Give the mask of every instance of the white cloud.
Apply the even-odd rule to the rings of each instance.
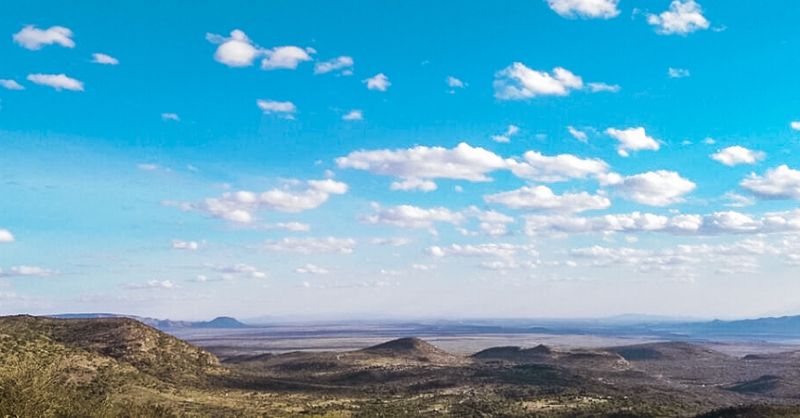
[[[619,14],[619,9],[617,8],[618,0],[547,0],[549,7],[558,14],[563,17],[572,18],[578,17],[585,18],[594,18],[609,19],[615,17]]]
[[[311,55],[316,52],[311,48],[302,48],[295,46],[282,46],[262,51],[265,56],[261,63],[261,68],[266,70],[285,69],[296,69],[300,63],[312,60]]]
[[[59,273],[56,271],[37,266],[19,265],[21,266],[14,266],[6,270],[0,270],[0,278],[11,277],[50,277]]]
[[[158,290],[158,289],[165,290],[169,290],[179,288],[179,286],[173,282],[169,280],[150,280],[144,283],[133,283],[124,285],[125,288],[133,290],[145,290],[149,289]]]
[[[765,153],[760,151],[755,151],[737,145],[725,148],[711,155],[711,158],[727,166],[734,166],[740,164],[754,164],[764,159],[765,157]]]
[[[93,53],[92,56],[93,60],[91,61],[94,63],[108,65],[118,65],[119,61],[115,58],[109,55],[101,53]]]
[[[0,229],[0,243],[7,243],[14,242],[15,238],[13,234],[7,229]]]
[[[325,74],[331,72],[339,71],[340,74],[345,75],[352,75],[354,62],[353,58],[348,56],[339,56],[339,57],[326,61],[316,63],[314,71],[315,74]]]
[[[780,233],[800,231],[800,209],[790,211],[766,213],[759,217],[755,217],[738,212],[730,211],[714,212],[706,215],[692,214],[681,214],[670,217],[656,214],[636,212],[625,214],[612,214],[594,217],[588,217],[557,215],[533,215],[526,217],[525,232],[529,235],[557,235],[581,233],[640,232],[663,232],[680,235],[745,234]]]
[[[303,274],[324,275],[329,273],[329,270],[321,267],[310,263],[303,266],[296,268],[295,271],[296,273]]]
[[[506,235],[508,224],[515,222],[513,217],[491,210],[485,211],[473,206],[457,211],[442,207],[425,208],[409,205],[401,205],[384,208],[374,202],[372,206],[374,213],[361,217],[362,221],[369,224],[384,224],[402,228],[427,229],[432,233],[437,233],[434,228],[437,223],[443,223],[456,226],[458,231],[465,235],[476,235],[479,233],[470,231],[460,226],[470,220],[475,220],[480,233],[492,236]]]
[[[199,243],[195,241],[172,240],[172,249],[188,250],[193,251],[199,249]]]
[[[800,131],[800,121],[794,121],[790,122],[790,128],[793,130]]]
[[[265,250],[284,252],[295,252],[303,254],[336,253],[345,254],[349,254],[353,253],[356,245],[356,241],[349,238],[323,237],[298,238],[289,237],[274,241],[268,241],[264,246]]]
[[[375,245],[397,247],[407,245],[413,241],[411,239],[402,237],[391,237],[389,238],[372,238],[371,243]]]
[[[0,87],[2,87],[8,90],[24,90],[25,88],[13,79],[0,79]]]
[[[512,217],[493,210],[483,211],[473,206],[464,212],[469,216],[476,218],[479,223],[479,228],[482,233],[491,236],[497,236],[506,235],[508,232],[508,225],[515,222],[515,219]]]
[[[379,73],[374,76],[367,79],[363,80],[369,90],[375,90],[385,92],[391,85],[391,83],[386,75],[382,73]]]
[[[242,278],[263,279],[267,277],[266,273],[251,265],[241,263],[224,266],[210,266],[216,271],[222,274],[222,280],[232,280],[238,278]]]
[[[789,199],[800,200],[800,171],[792,169],[784,164],[769,170],[762,176],[752,173],[740,183],[742,187],[757,196],[764,199]]]
[[[167,112],[168,113],[162,113],[161,116],[162,120],[167,121],[180,121],[180,119],[179,115],[175,113],[171,113]]]
[[[57,44],[68,48],[72,48],[76,45],[72,39],[72,31],[66,27],[58,26],[53,26],[47,29],[41,29],[37,28],[33,25],[27,25],[12,37],[15,42],[26,49],[33,50],[41,49],[43,46]]]
[[[423,228],[432,229],[435,223],[447,223],[455,225],[459,224],[465,220],[466,216],[460,212],[455,212],[449,209],[442,207],[438,207],[427,209],[409,205],[402,205],[385,208],[381,207],[377,204],[373,204],[374,213],[363,218],[366,223],[375,224],[386,224],[404,228]]]
[[[501,143],[506,143],[510,142],[512,136],[516,135],[519,131],[519,127],[513,124],[507,126],[506,130],[503,134],[497,135],[493,135],[492,138],[493,141]]]
[[[363,120],[363,114],[362,110],[354,109],[349,111],[349,112],[342,116],[342,120],[349,121],[358,121]]]
[[[484,200],[488,203],[498,203],[513,209],[554,211],[568,213],[573,213],[591,210],[597,210],[609,208],[611,204],[610,199],[600,195],[592,195],[587,192],[556,194],[547,186],[540,185],[538,186],[525,186],[519,189],[485,196]]]
[[[338,167],[355,169],[368,171],[374,174],[398,177],[405,180],[415,179],[420,180],[427,180],[439,178],[466,180],[477,182],[492,180],[486,175],[492,171],[504,168],[507,164],[501,157],[487,150],[464,143],[460,144],[454,148],[418,146],[409,149],[362,151],[357,151],[336,159]]]
[[[666,206],[671,204],[684,202],[683,196],[695,189],[696,184],[682,177],[676,172],[664,170],[658,170],[615,179],[611,184],[624,198],[646,205],[657,206]]]
[[[411,178],[396,182],[392,182],[390,186],[391,190],[396,190],[409,191],[416,190],[426,192],[433,191],[437,189],[437,184],[433,181],[414,178]]]
[[[454,94],[457,88],[458,89],[464,89],[468,85],[461,80],[457,78],[452,76],[448,76],[445,80],[445,84],[446,83],[448,87],[450,87],[449,93]]]
[[[728,192],[722,197],[728,201],[724,206],[733,207],[744,207],[751,206],[755,204],[755,200],[751,197],[742,195],[734,192]]]
[[[328,200],[331,195],[341,195],[347,192],[348,186],[344,183],[328,179],[307,181],[304,189],[298,189],[289,185],[283,188],[276,188],[258,194],[250,191],[225,192],[220,198],[208,198],[199,203],[181,203],[177,204],[182,210],[204,212],[212,216],[238,223],[250,223],[255,219],[255,212],[261,210],[294,213],[317,208]],[[167,201],[167,204],[175,204]]]
[[[617,149],[619,155],[625,157],[629,156],[629,151],[651,150],[655,151],[660,149],[659,142],[646,134],[645,128],[641,127],[632,127],[634,128],[620,129],[610,128],[606,129],[606,133],[615,139],[619,142]]]
[[[568,95],[571,91],[583,88],[583,81],[580,77],[561,67],[555,67],[551,73],[531,69],[518,61],[497,72],[493,84],[496,98],[502,100],[521,100],[550,95],[561,96]]]
[[[449,246],[432,246],[428,248],[428,253],[435,257],[494,257],[504,259],[511,259],[519,253],[525,253],[532,256],[538,256],[538,252],[533,245],[527,244],[521,245],[506,243],[484,243],[480,244],[468,244],[464,245],[456,244],[452,244]]]
[[[577,140],[585,143],[588,141],[588,137],[587,133],[576,128],[572,126],[568,126],[567,129],[570,135]]]
[[[656,33],[667,35],[673,34],[684,35],[695,31],[708,29],[710,25],[709,21],[703,16],[701,7],[695,0],[673,0],[670,4],[669,9],[657,15],[653,14],[648,15],[647,19],[648,23],[656,27]]]
[[[28,80],[36,84],[48,86],[53,88],[58,91],[63,89],[75,91],[83,91],[84,87],[83,82],[68,76],[62,73],[63,74],[29,74],[27,77]]]
[[[215,60],[230,67],[243,67],[252,65],[253,61],[261,54],[261,50],[254,45],[243,31],[236,29],[231,32],[229,37],[207,33],[206,38],[211,42],[219,45],[216,50],[214,56]]]
[[[601,177],[609,171],[609,165],[601,159],[585,159],[569,154],[562,154],[554,156],[546,156],[536,151],[528,151],[523,156],[524,161],[509,160],[507,163],[512,172],[517,176],[525,179],[546,182],[558,182],[576,178]]]
[[[682,78],[689,77],[691,72],[687,69],[674,68],[670,67],[667,73],[669,78]]]
[[[297,109],[293,102],[287,101],[283,101],[264,100],[260,99],[256,101],[259,108],[266,114],[277,114],[286,119],[293,119]]]
[[[294,232],[307,232],[311,230],[311,226],[309,224],[297,222],[283,222],[279,223],[265,225],[265,229],[276,229],[289,231]]]
[[[614,84],[610,84],[599,82],[591,82],[587,84],[589,91],[594,93],[607,92],[615,93],[621,91],[621,86]]]

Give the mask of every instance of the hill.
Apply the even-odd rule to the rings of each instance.
[[[186,328],[228,329],[241,328],[248,328],[249,326],[232,317],[223,316],[217,317],[209,321],[179,321],[167,319],[160,319],[130,315],[125,315],[109,313],[71,313],[67,314],[59,314],[51,315],[52,318],[65,319],[91,319],[114,318],[130,318],[155,328],[163,330],[170,330]]]

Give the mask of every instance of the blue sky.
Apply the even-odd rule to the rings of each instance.
[[[796,83],[800,34],[794,30],[800,8],[788,1],[748,5],[720,1],[530,0],[495,4],[436,2],[196,2],[190,9],[180,2],[162,2],[157,9],[126,2],[32,2],[0,7],[0,313],[108,311],[177,318],[202,318],[215,315],[317,317],[579,317],[635,312],[684,316],[731,317],[796,313],[800,243],[800,160],[800,84]]]

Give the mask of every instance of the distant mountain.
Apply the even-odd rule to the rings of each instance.
[[[670,328],[677,332],[683,332],[693,336],[714,337],[745,337],[800,338],[800,316],[784,316],[782,317],[775,317],[729,321],[717,320],[706,322],[687,323],[671,326]]]
[[[191,323],[191,328],[213,328],[217,329],[228,328],[247,328],[250,326],[243,323],[232,317],[221,316],[214,319],[210,321],[198,322]]]
[[[221,316],[208,321],[178,321],[166,319],[160,319],[131,315],[127,315],[107,313],[71,313],[67,314],[63,314],[49,315],[53,318],[66,319],[86,319],[109,318],[126,318],[133,319],[152,327],[162,330],[189,328],[216,329],[225,329],[246,328],[250,326],[243,323],[232,317]]]

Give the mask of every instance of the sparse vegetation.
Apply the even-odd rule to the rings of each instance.
[[[363,350],[347,352],[288,353],[280,355],[240,356],[220,364],[213,355],[136,321],[120,318],[82,319],[55,319],[22,316],[0,318],[0,417],[171,417],[175,416],[378,417],[452,416],[457,417],[692,417],[787,417],[800,415],[793,356],[772,355],[759,359],[737,359],[691,345],[670,343],[603,350],[562,351],[542,346],[529,349],[510,347],[486,350],[471,357],[450,354],[418,339],[400,339]]]

